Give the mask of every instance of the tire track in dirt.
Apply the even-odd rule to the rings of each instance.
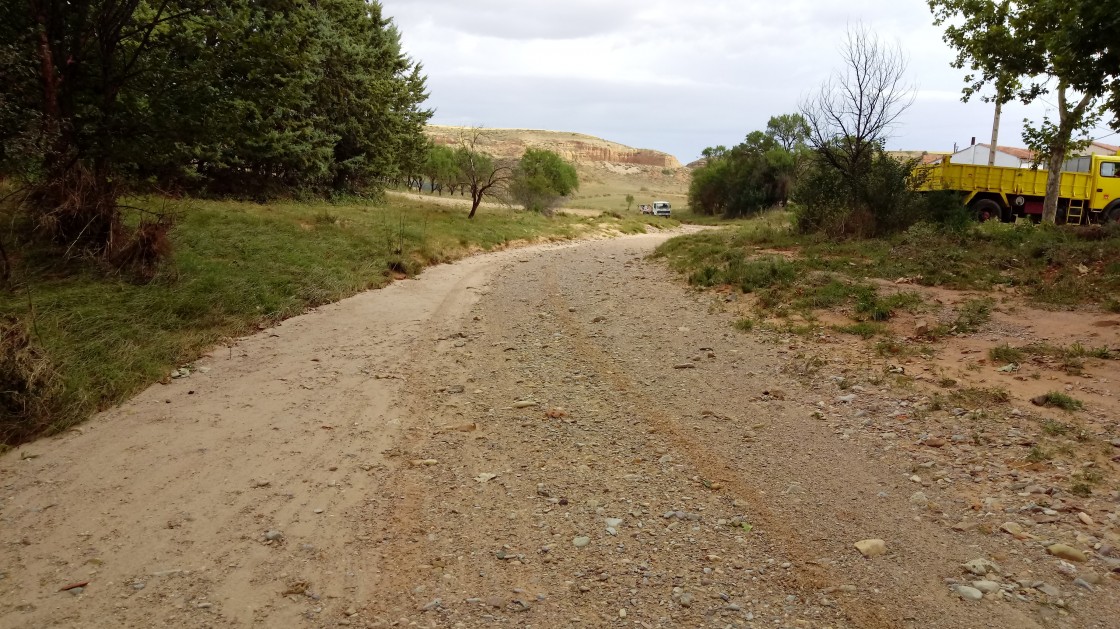
[[[617,392],[636,402],[640,411],[639,416],[657,433],[666,437],[676,450],[685,454],[689,463],[699,469],[706,481],[722,483],[720,491],[726,502],[732,503],[736,497],[749,502],[752,521],[761,524],[753,532],[773,540],[796,566],[786,584],[806,597],[818,595],[820,591],[842,580],[839,575],[833,574],[816,563],[816,555],[809,550],[809,544],[768,507],[769,499],[759,494],[756,488],[743,481],[741,471],[686,434],[675,419],[660,410],[654,401],[645,396],[629,375],[627,366],[617,361],[588,337],[583,327],[569,311],[569,305],[557,283],[554,270],[548,269],[544,280],[554,311],[559,313],[565,329],[569,331],[568,339],[575,351],[592,364],[601,376],[612,383]],[[878,609],[851,603],[842,598],[838,605],[843,608],[848,621],[868,629],[897,627],[896,622],[887,619]]]

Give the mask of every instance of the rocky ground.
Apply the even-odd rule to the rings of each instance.
[[[935,356],[883,359],[856,342],[825,334],[803,337],[772,330],[736,331],[738,296],[693,292],[646,256],[665,234],[483,255],[320,310],[219,351],[167,386],[158,386],[72,433],[33,444],[0,458],[0,626],[712,627],[1113,627],[1120,609],[1118,497],[1112,379],[1100,375],[1067,383],[1086,398],[1087,410],[1070,416],[1029,404],[1030,388],[1068,384],[965,366],[976,357],[944,348]],[[981,379],[1026,378],[1008,401],[939,402],[948,375]],[[1046,458],[1029,454],[1040,444],[1061,454]],[[1092,482],[1090,492],[1070,492],[1076,479]],[[1047,433],[1060,420],[1078,432]],[[1005,337],[998,319],[984,334]]]

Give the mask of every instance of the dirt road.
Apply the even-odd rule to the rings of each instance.
[[[651,235],[481,255],[316,311],[212,353],[187,377],[157,386],[72,432],[8,453],[0,461],[0,627],[915,627],[1110,627],[1120,609],[1120,587],[1097,555],[1073,567],[1097,585],[1077,586],[1056,557],[989,526],[951,528],[964,517],[998,525],[1010,516],[988,503],[978,512],[958,495],[975,480],[887,434],[888,410],[906,406],[911,393],[865,384],[851,392],[804,378],[795,341],[772,334],[737,332],[712,294],[694,294],[646,256],[666,235]],[[884,540],[887,553],[866,559],[852,544],[870,538]],[[846,394],[876,399],[881,412],[854,413]],[[960,566],[978,558],[999,564],[984,576],[970,575]],[[969,444],[950,443],[944,451],[971,452]]]

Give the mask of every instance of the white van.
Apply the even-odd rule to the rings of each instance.
[[[661,201],[655,201],[652,206],[652,215],[658,216],[669,217],[671,214],[671,205],[669,202]]]

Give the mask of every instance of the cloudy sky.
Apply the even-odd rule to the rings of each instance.
[[[688,163],[707,146],[736,144],[750,131],[763,128],[771,115],[796,111],[798,102],[839,66],[838,49],[849,25],[863,23],[885,40],[899,43],[909,58],[909,75],[918,92],[914,106],[903,116],[888,143],[890,149],[948,151],[976,136],[981,143],[990,140],[993,106],[979,101],[961,103],[962,72],[949,67],[954,55],[933,23],[925,0],[688,0],[381,0],[386,12],[399,25],[407,52],[425,65],[436,124],[577,131],[638,147],[665,150]],[[999,144],[1019,146],[1023,118],[1041,119],[1053,106],[1043,102],[1028,107],[1016,104],[1005,107]],[[1120,145],[1118,134],[1102,140]],[[1094,137],[1111,133],[1103,128]]]

